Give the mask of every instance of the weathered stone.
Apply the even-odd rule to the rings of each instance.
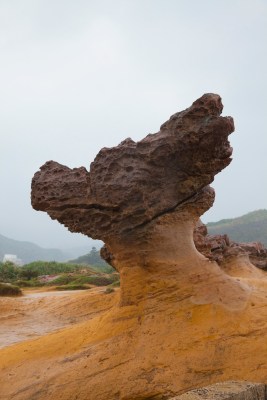
[[[267,250],[262,243],[258,242],[251,242],[249,243],[238,243],[238,244],[249,256],[249,258],[252,264],[253,264],[259,268],[265,270],[267,270]]]
[[[192,390],[183,394],[179,396],[174,397],[169,400],[265,400],[266,390],[265,385],[260,383],[241,382],[231,381],[213,384],[209,386],[197,389]]]
[[[231,149],[226,136],[234,129],[232,119],[219,117],[222,108],[220,96],[208,94],[196,101],[189,109],[177,114],[161,127],[160,132],[136,143],[129,139],[113,149],[103,149],[96,158],[89,173],[84,168],[71,170],[53,162],[47,164],[33,177],[32,202],[35,208],[45,211],[72,230],[105,240],[104,256],[120,272],[121,286],[110,305],[110,309],[100,315],[95,315],[87,322],[24,344],[1,352],[0,361],[2,368],[1,394],[8,400],[46,399],[117,400],[166,399],[196,387],[201,387],[216,382],[234,379],[267,382],[266,351],[267,314],[266,299],[267,282],[266,273],[253,266],[246,258],[246,254],[229,257],[227,262],[220,265],[212,259],[208,259],[196,249],[193,239],[193,231],[200,215],[212,205],[215,192],[208,186],[216,173],[229,164]],[[217,249],[229,247],[225,237],[223,243],[218,240],[213,244]],[[77,304],[82,307],[83,297]]]
[[[78,232],[106,242],[102,254],[121,274],[121,286],[122,304],[132,304],[142,298],[144,283],[153,291],[150,277],[152,272],[156,277],[166,260],[166,254],[170,261],[165,273],[170,269],[169,274],[173,276],[173,265],[178,275],[183,269],[177,267],[184,257],[194,266],[196,275],[203,263],[201,256],[195,249],[192,238],[195,223],[202,214],[213,205],[214,191],[209,185],[217,174],[231,162],[232,149],[227,138],[234,129],[233,118],[220,116],[223,108],[220,96],[213,94],[205,94],[187,109],[174,115],[162,125],[158,133],[149,135],[137,143],[129,138],[113,148],[103,148],[97,155],[88,172],[83,168],[70,169],[52,161],[45,164],[34,176],[32,183],[32,204],[35,209],[46,211],[53,218],[64,224],[71,232]],[[223,280],[218,266],[214,266],[218,281]],[[140,279],[140,285],[132,286],[133,272],[137,283]],[[243,299],[243,295],[236,295]]]
[[[213,201],[207,187],[213,180],[215,175],[230,163],[232,150],[227,139],[228,135],[235,130],[232,117],[221,117],[222,105],[220,96],[213,94],[206,94],[193,103],[191,107],[174,115],[162,125],[158,133],[149,135],[138,143],[128,138],[113,148],[103,148],[96,157],[90,168],[90,173],[84,168],[70,169],[52,161],[47,162],[35,175],[32,182],[32,204],[35,209],[45,211],[53,218],[64,224],[71,232],[80,232],[93,238],[107,241],[115,236],[119,237],[145,225],[164,214],[179,210],[188,200],[192,204],[196,198],[203,196],[202,205],[194,212],[199,216],[211,206]]]
[[[210,260],[216,261],[219,265],[223,265],[229,261],[229,259],[242,256],[246,256],[253,265],[263,270],[267,270],[267,250],[260,242],[242,243],[231,241],[227,235],[209,235],[206,226],[199,220],[196,225],[194,231],[194,241],[197,249]]]
[[[103,148],[96,157],[88,172],[83,168],[70,169],[52,161],[45,164],[34,176],[32,183],[32,204],[35,209],[46,211],[53,218],[64,224],[70,231],[82,233],[105,242],[105,247],[102,252],[103,257],[120,272],[121,282],[121,305],[137,304],[148,292],[152,295],[158,296],[158,286],[153,283],[157,280],[165,279],[165,291],[177,289],[190,278],[198,284],[192,293],[192,299],[197,304],[209,302],[212,297],[214,303],[224,304],[228,308],[229,296],[220,297],[218,288],[227,286],[231,294],[231,308],[241,309],[247,300],[248,293],[243,286],[225,275],[216,263],[207,264],[205,258],[196,250],[193,240],[193,232],[195,224],[201,215],[212,206],[214,199],[214,191],[209,185],[217,174],[231,162],[232,149],[228,141],[228,136],[234,129],[233,119],[229,117],[221,117],[222,105],[220,96],[213,94],[205,94],[187,109],[174,115],[162,125],[158,133],[149,135],[137,143],[128,138],[115,148]],[[205,277],[211,273],[216,285],[207,292]]]

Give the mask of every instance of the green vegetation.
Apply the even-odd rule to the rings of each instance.
[[[73,284],[87,284],[92,283],[92,279],[94,276],[95,275],[90,276],[84,275],[78,275],[80,276],[75,275],[77,276],[73,277]]]
[[[6,283],[4,283],[0,282],[0,296],[18,296],[22,295],[22,292],[20,288],[16,286]]]
[[[74,284],[70,284],[68,285],[63,285],[55,287],[56,291],[57,290],[87,290],[91,288],[89,286]]]
[[[107,286],[113,283],[114,281],[114,277],[96,276],[91,276],[87,278],[87,283],[91,284],[95,286]]]
[[[108,287],[107,289],[106,287],[105,294],[109,294],[114,292],[115,291],[114,288]]]
[[[68,262],[70,263],[87,265],[91,265],[91,267],[97,271],[100,271],[108,274],[114,272],[114,269],[101,258],[100,253],[95,247],[92,247],[92,250],[87,254],[70,261]]]
[[[24,267],[18,267],[11,263],[0,263],[0,282],[12,284],[17,286],[17,289],[22,288],[31,288],[43,286],[55,287],[58,290],[75,290],[88,289],[92,286],[110,286],[115,287],[119,286],[119,274],[114,272],[113,268],[110,274],[97,271],[89,265],[49,262],[38,261],[22,266]]]
[[[114,274],[114,275],[105,276],[101,275],[94,275],[74,274],[64,274],[54,279],[49,282],[45,284],[49,286],[68,285],[86,285],[90,284],[96,286],[107,286],[112,284],[117,281],[119,280],[118,276]]]
[[[65,285],[69,284],[74,280],[76,276],[66,274],[62,274],[56,278],[46,283],[46,285],[50,286],[61,285]]]
[[[95,274],[95,270],[87,266],[83,266],[75,264],[64,263],[50,262],[41,261],[38,261],[27,264],[22,267],[18,267],[10,262],[4,263],[0,263],[0,281],[5,282],[13,282],[20,279],[25,280],[31,280],[36,278],[42,275],[50,275],[66,273],[72,273],[80,271],[82,269],[86,269],[87,273]]]
[[[44,283],[42,283],[37,279],[33,279],[29,280],[18,280],[14,282],[15,285],[19,287],[39,287],[44,286]]]
[[[23,279],[30,280],[37,277],[39,274],[37,269],[35,269],[28,267],[22,267],[19,272],[19,276]]]
[[[4,263],[0,263],[0,282],[12,282],[16,280],[17,280],[18,276],[19,276],[20,268],[16,266],[12,263],[11,262],[8,262]]]
[[[226,219],[213,223],[208,223],[207,226],[209,234],[227,234],[231,240],[238,242],[247,242],[258,241],[262,243],[267,247],[267,210],[258,210],[240,217],[232,219]]]
[[[38,276],[43,275],[49,275],[65,273],[72,273],[78,271],[82,268],[81,265],[75,264],[65,263],[51,262],[39,261],[35,261],[20,268],[21,271],[32,271],[32,273],[36,272]],[[90,270],[90,267],[87,265],[86,267]],[[92,268],[91,271],[93,272]],[[85,266],[82,267],[85,268]]]

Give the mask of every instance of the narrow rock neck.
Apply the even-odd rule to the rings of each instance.
[[[165,215],[149,224],[141,230],[136,230],[123,237],[110,241],[107,245],[114,257],[114,263],[121,276],[121,305],[135,304],[147,296],[155,295],[179,288],[183,285],[183,281],[196,274],[201,272],[201,265],[206,262],[206,258],[196,250],[193,239],[193,232],[195,221],[192,219],[182,217],[177,213]]]

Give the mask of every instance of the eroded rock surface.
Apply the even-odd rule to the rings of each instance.
[[[164,214],[178,210],[188,202],[192,205],[195,200],[204,197],[201,206],[196,212],[197,215],[201,214],[213,204],[212,194],[207,187],[213,180],[215,175],[230,163],[232,150],[227,139],[229,134],[235,129],[232,117],[220,117],[223,108],[220,96],[213,94],[206,94],[194,102],[191,107],[174,115],[162,125],[158,133],[149,135],[137,143],[129,138],[113,148],[103,148],[98,154],[90,167],[90,173],[84,168],[71,169],[52,161],[47,162],[35,175],[32,182],[32,204],[35,209],[45,211],[53,218],[64,224],[71,232],[80,232],[93,238],[108,241],[115,236],[119,237],[145,225]]]
[[[122,305],[133,304],[142,298],[146,291],[155,291],[152,281],[162,273],[162,267],[168,260],[168,267],[164,266],[164,274],[172,279],[166,279],[166,287],[173,284],[173,275],[180,280],[179,276],[205,271],[203,264],[205,259],[197,252],[193,240],[193,228],[200,215],[212,206],[215,192],[209,185],[217,174],[231,162],[232,149],[227,138],[234,129],[233,118],[220,116],[223,108],[220,96],[213,94],[205,94],[187,109],[174,115],[162,125],[158,133],[149,135],[137,143],[129,138],[114,148],[103,148],[97,155],[88,173],[84,167],[71,169],[52,161],[45,164],[34,176],[32,183],[32,204],[35,209],[44,211],[74,232],[80,232],[93,238],[102,240],[106,243],[102,254],[121,273],[121,285]],[[216,263],[211,268],[216,281],[223,283],[224,278]],[[240,292],[235,282],[229,282],[238,298],[244,300],[243,287]],[[207,293],[204,293],[194,301],[206,301]],[[185,260],[191,267],[184,269]],[[140,283],[132,285],[133,280]]]
[[[194,241],[197,249],[209,259],[215,261],[222,266],[226,264],[230,259],[243,256],[243,257],[247,257],[252,264],[260,269],[267,270],[267,250],[261,242],[240,243],[232,241],[229,239],[228,235],[209,235],[208,232],[207,227],[199,220],[196,225],[194,231]]]
[[[218,383],[210,386],[197,389],[191,391],[171,399],[169,400],[266,400],[266,388],[264,384],[257,383],[243,382],[238,382],[232,381],[228,382]]]
[[[215,175],[230,163],[232,150],[227,138],[234,128],[232,117],[221,117],[222,105],[219,95],[205,94],[189,108],[171,117],[161,128],[159,132],[136,143],[128,139],[115,148],[101,150],[92,164],[89,172],[84,168],[70,169],[52,161],[48,162],[35,174],[32,184],[32,204],[35,209],[44,211],[74,232],[79,232],[104,241],[103,256],[120,272],[121,288],[114,295],[113,306],[109,311],[96,316],[89,321],[30,342],[1,350],[0,359],[2,374],[1,390],[7,400],[45,399],[112,400],[168,399],[193,388],[205,386],[219,381],[234,380],[267,381],[266,346],[267,322],[266,273],[255,267],[249,260],[245,250],[229,257],[221,256],[221,249],[232,248],[226,236],[213,239],[212,246],[207,240],[204,226],[197,239],[201,245],[196,248],[193,233],[200,216],[214,203],[214,192],[209,186]],[[216,249],[218,259],[213,258]]]

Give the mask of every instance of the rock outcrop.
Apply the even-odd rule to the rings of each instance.
[[[233,118],[220,116],[223,108],[220,96],[213,94],[205,94],[187,109],[174,115],[162,125],[158,133],[149,135],[137,143],[129,138],[116,147],[102,149],[96,157],[90,168],[90,173],[84,167],[71,169],[52,161],[45,164],[35,175],[32,181],[32,204],[35,209],[45,211],[54,219],[65,225],[71,232],[80,232],[93,238],[103,240],[106,247],[102,253],[121,274],[122,294],[122,304],[133,304],[145,294],[144,286],[153,291],[151,284],[151,277],[162,273],[171,276],[187,275],[189,269],[182,264],[185,262],[195,266],[190,273],[204,272],[205,259],[196,251],[193,241],[193,231],[196,221],[214,202],[214,191],[209,185],[217,174],[231,162],[232,149],[229,144],[228,137],[234,130]],[[221,282],[225,279],[217,264],[208,267]],[[237,285],[232,282],[237,298],[243,298],[243,287],[240,294]],[[164,264],[164,273],[160,268]]]
[[[263,270],[267,270],[267,250],[261,242],[241,243],[231,241],[227,235],[212,235],[208,234],[207,227],[199,220],[196,225],[194,231],[194,241],[197,249],[210,260],[215,261],[221,266],[223,266],[228,263],[230,259],[240,257],[246,257],[251,264]]]
[[[231,117],[221,117],[222,105],[219,95],[206,94],[193,103],[192,107],[174,115],[161,127],[159,132],[136,143],[129,138],[112,149],[102,149],[92,164],[89,172],[84,168],[70,169],[52,161],[45,164],[35,175],[32,182],[32,204],[35,209],[44,211],[74,232],[79,232],[106,242],[102,254],[121,274],[121,288],[113,294],[110,309],[81,324],[23,344],[0,350],[0,386],[5,400],[52,400],[56,399],[99,400],[159,400],[168,399],[192,389],[227,380],[245,380],[267,382],[266,345],[267,323],[267,284],[266,273],[252,265],[245,251],[230,257],[221,256],[220,248],[232,248],[227,237],[214,239],[211,246],[207,241],[205,227],[200,228],[195,246],[193,233],[200,216],[214,203],[214,192],[209,186],[215,175],[230,163],[232,150],[227,137],[235,128]]]
[[[80,232],[93,238],[108,242],[126,235],[167,213],[181,210],[188,204],[195,209],[195,214],[200,215],[213,204],[213,191],[206,186],[213,181],[215,175],[230,163],[232,150],[227,139],[229,134],[235,129],[232,117],[220,117],[223,107],[219,95],[207,94],[194,102],[192,106],[184,111],[174,114],[167,122],[162,125],[158,133],[151,135],[136,143],[129,138],[113,148],[102,148],[91,165],[89,173],[84,167],[71,169],[52,161],[45,164],[35,175],[32,182],[32,204],[35,209],[45,211],[53,218],[64,224],[71,232]]]
[[[171,399],[169,400],[266,400],[266,385],[258,383],[242,382],[238,382],[232,381],[228,382],[218,383],[210,386],[197,389],[191,391]]]

